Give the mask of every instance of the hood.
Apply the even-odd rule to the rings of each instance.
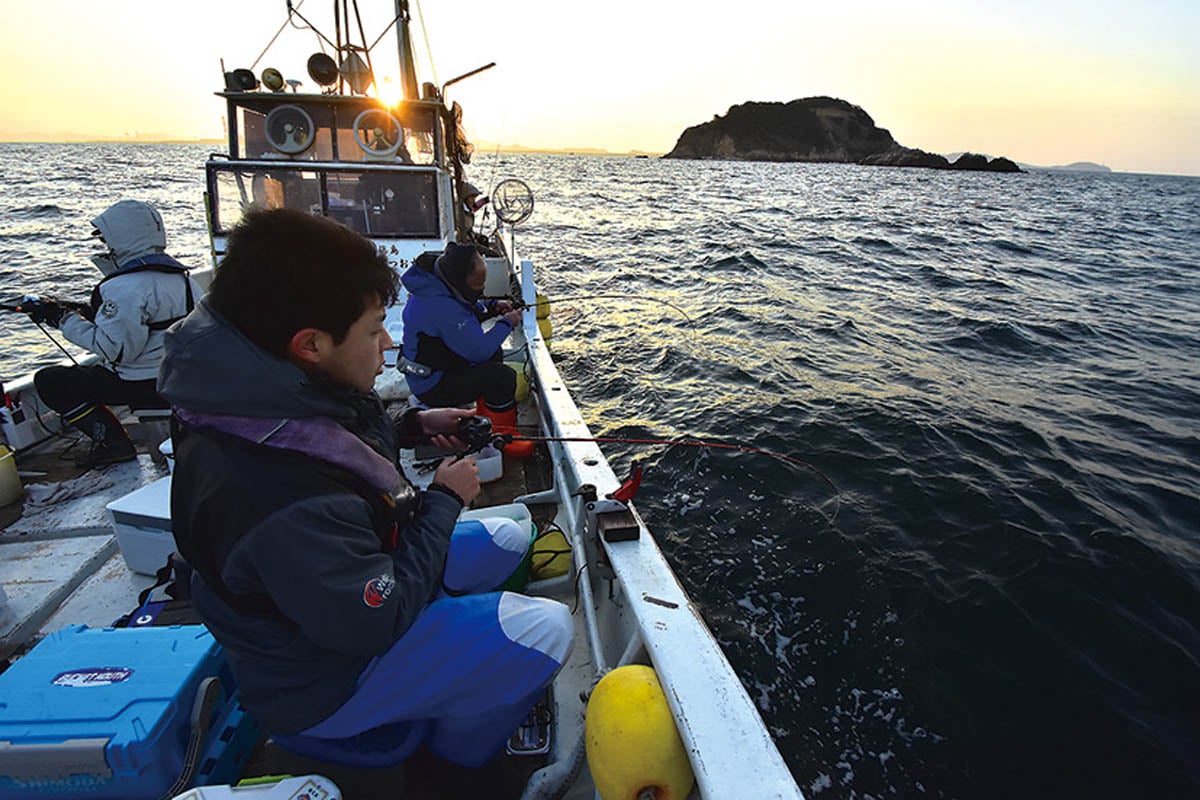
[[[414,264],[407,269],[401,277],[401,282],[405,289],[412,295],[423,297],[453,297],[449,287],[436,275]]]
[[[321,416],[343,421],[354,420],[356,413],[350,401],[351,390],[338,388],[261,349],[211,309],[206,299],[202,299],[186,320],[166,332],[163,357],[158,380],[158,392],[174,406],[206,414],[222,414],[279,419],[298,419]]]
[[[91,259],[106,277],[131,260],[141,257],[165,252],[166,238],[162,217],[156,209],[144,202],[133,200],[122,200],[91,220],[92,225],[98,230],[108,248],[107,252]]]

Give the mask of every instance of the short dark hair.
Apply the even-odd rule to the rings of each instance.
[[[285,357],[294,333],[309,326],[329,333],[337,344],[344,340],[352,324],[361,317],[375,297],[386,307],[394,303],[399,291],[398,276],[372,242],[352,230],[329,219],[290,209],[250,210],[231,231],[225,257],[218,267],[207,299],[214,309],[256,344],[276,356]]]

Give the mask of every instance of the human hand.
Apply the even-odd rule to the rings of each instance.
[[[508,300],[498,300],[495,305],[495,310],[501,314],[504,314],[513,310],[514,306],[512,302]]]
[[[52,299],[30,295],[25,297],[21,304],[21,310],[25,311],[33,322],[40,324],[44,323],[56,328],[58,327],[64,314],[64,308]]]
[[[518,325],[521,318],[521,312],[515,309],[503,314],[503,318],[509,322],[514,328]]]
[[[465,443],[456,435],[459,429],[459,420],[473,416],[473,411],[457,408],[437,408],[418,412],[417,419],[423,433],[430,437],[431,443],[443,450],[461,450],[465,448]]]
[[[446,458],[438,467],[433,478],[433,483],[439,484],[452,491],[462,499],[464,505],[468,505],[479,495],[481,488],[478,476],[478,469],[475,458],[469,456],[461,459]]]

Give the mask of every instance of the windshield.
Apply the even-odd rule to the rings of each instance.
[[[282,165],[267,167],[211,166],[210,190],[213,194],[214,233],[227,234],[251,205],[269,208],[291,208],[331,218],[365,235],[412,238],[439,238],[437,184],[434,170],[392,171],[349,170],[316,170]]]

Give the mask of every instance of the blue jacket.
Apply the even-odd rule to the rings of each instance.
[[[406,359],[430,367],[432,371],[428,377],[405,374],[410,388],[418,397],[438,384],[447,370],[485,363],[493,357],[513,329],[510,323],[501,317],[487,333],[483,331],[481,321],[492,315],[493,311],[483,303],[470,304],[454,296],[439,277],[414,265],[403,274],[401,281],[410,294],[403,311],[403,330],[402,353]]]
[[[461,502],[446,491],[426,491],[412,498],[401,516],[356,474],[306,453],[277,449],[207,427],[182,425],[177,432],[171,503],[174,534],[179,551],[194,569],[193,600],[202,619],[225,649],[247,710],[271,733],[294,734],[322,721],[354,693],[358,676],[372,658],[386,652],[405,631],[441,585],[442,570]],[[158,389],[174,406],[201,414],[296,420],[321,417],[336,423],[394,464],[401,433],[376,396],[325,384],[255,346],[201,301],[191,316],[168,334]]]

